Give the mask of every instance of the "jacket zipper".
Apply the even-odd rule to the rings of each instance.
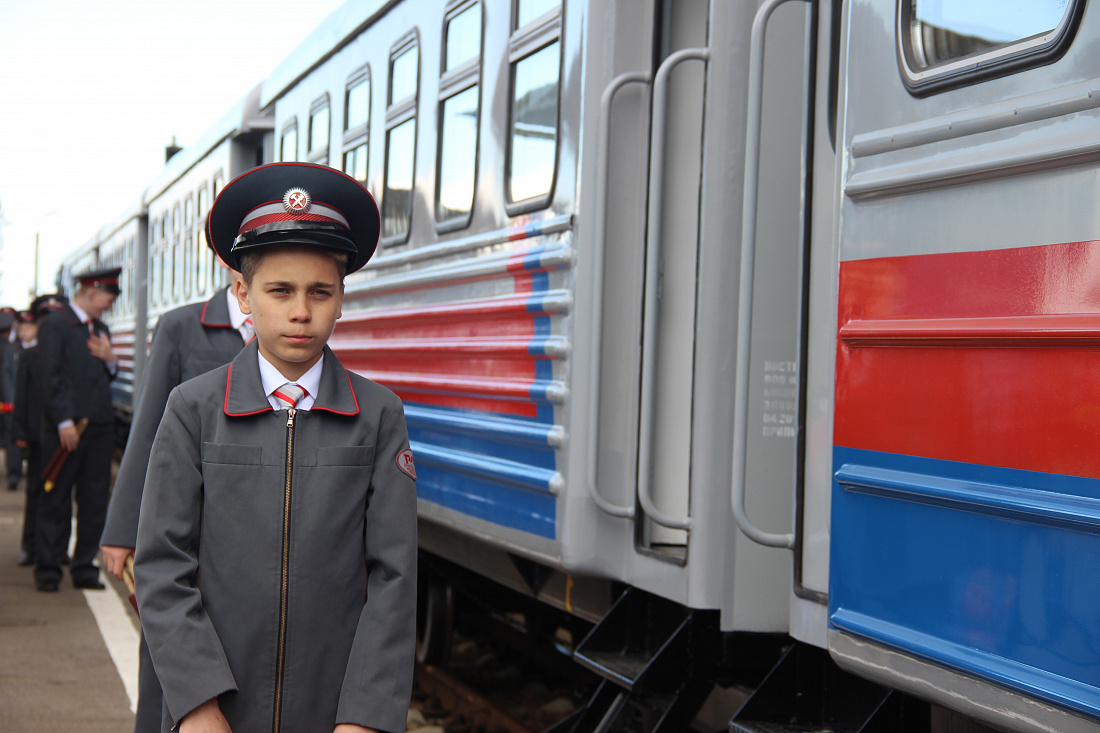
[[[294,423],[297,410],[291,407],[288,411],[287,430],[287,445],[284,502],[284,529],[283,536],[279,635],[273,727],[273,733],[279,733],[280,729],[283,679],[288,608],[289,560],[289,546],[292,468],[294,436]]]

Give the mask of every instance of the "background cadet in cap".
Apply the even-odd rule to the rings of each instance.
[[[231,284],[215,293],[208,301],[183,306],[161,315],[156,325],[140,389],[134,400],[134,416],[126,448],[114,483],[104,529],[100,542],[106,571],[121,579],[127,559],[134,555],[139,514],[151,447],[171,390],[186,381],[230,362],[254,335],[251,319],[240,311],[234,285],[240,276],[218,257],[218,263],[232,273]],[[143,633],[139,653],[139,692],[134,733],[156,733],[161,730],[162,694]]]
[[[8,379],[12,387],[12,405],[13,413],[12,420],[9,424],[8,441],[5,447],[7,454],[7,478],[9,490],[16,490],[23,474],[24,448],[17,439],[19,435],[14,416],[14,405],[18,400],[18,388],[17,371],[24,351],[32,349],[36,343],[37,325],[35,317],[29,309],[15,313],[14,338],[10,340],[14,349],[7,365],[9,372]]]
[[[416,516],[415,475],[401,403],[389,390],[344,369],[326,344],[342,308],[344,274],[364,265],[378,242],[378,212],[370,195],[357,181],[333,169],[305,164],[271,164],[243,174],[225,187],[210,211],[206,233],[220,256],[243,273],[237,291],[242,311],[252,314],[257,336],[231,363],[173,389],[152,449],[139,522],[135,570],[138,606],[165,700],[165,729],[228,731],[283,730],[295,733],[404,730],[411,688],[415,630]]]
[[[42,591],[57,591],[71,516],[74,487],[77,504],[77,541],[70,569],[73,582],[77,588],[104,589],[94,562],[106,512],[114,434],[114,420],[110,382],[117,373],[117,360],[111,348],[109,329],[99,318],[117,298],[119,268],[84,273],[78,276],[78,288],[72,300],[40,320],[36,364],[42,379],[44,413],[41,435],[41,453],[48,460],[61,445],[71,452],[52,490],[40,495],[35,536],[35,586]],[[84,418],[89,422],[81,435],[77,426]]]
[[[35,531],[38,501],[42,488],[41,474],[44,464],[41,454],[41,440],[43,400],[40,380],[34,368],[37,344],[38,320],[61,307],[64,297],[56,295],[43,295],[35,299],[24,317],[17,324],[22,350],[18,352],[15,385],[15,399],[13,415],[13,431],[16,445],[25,452],[27,458],[25,507],[21,551],[17,564],[22,566],[33,565],[35,561]],[[65,531],[63,543],[67,549],[70,533]]]
[[[5,450],[5,472],[8,488],[13,491],[17,489],[22,470],[22,454],[12,442],[11,415],[13,408],[15,389],[15,354],[18,348],[11,339],[15,322],[16,310],[10,307],[2,307],[0,311],[0,446]]]

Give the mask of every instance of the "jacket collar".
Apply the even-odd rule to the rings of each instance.
[[[231,362],[227,377],[224,411],[227,416],[236,417],[256,414],[272,410],[263,389],[258,360],[258,342],[254,338]],[[351,386],[350,376],[329,348],[325,346],[319,390],[311,410],[322,410],[344,415],[356,415],[359,411],[357,399]]]
[[[228,287],[219,289],[204,305],[199,322],[205,327],[226,328],[232,328],[228,307],[227,293]]]

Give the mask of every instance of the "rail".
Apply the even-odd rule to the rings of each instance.
[[[644,295],[642,376],[639,451],[638,498],[646,514],[656,523],[673,529],[690,530],[691,516],[680,519],[666,514],[655,505],[650,490],[653,458],[652,446],[656,381],[656,360],[658,333],[658,281],[661,258],[661,210],[663,201],[661,190],[665,160],[665,138],[668,79],[673,68],[688,60],[709,61],[709,50],[705,48],[688,48],[676,52],[667,57],[657,70],[653,87],[653,113],[648,204],[646,268]]]
[[[795,543],[794,533],[770,533],[754,525],[746,513],[745,498],[749,380],[754,273],[757,197],[758,193],[760,129],[763,91],[765,36],[770,17],[777,7],[789,0],[767,0],[757,11],[751,31],[746,130],[740,273],[735,384],[735,413],[733,442],[731,506],[736,524],[747,537],[761,545],[791,549]]]

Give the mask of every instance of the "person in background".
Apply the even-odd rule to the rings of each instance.
[[[21,552],[17,561],[20,566],[34,565],[35,559],[35,531],[38,501],[42,491],[41,475],[44,465],[41,453],[42,405],[41,381],[33,368],[36,356],[38,320],[61,307],[64,299],[61,295],[42,295],[33,301],[29,310],[20,314],[17,330],[22,349],[17,355],[14,410],[12,414],[14,443],[27,454],[26,491]],[[65,531],[63,545],[68,546],[69,532]],[[62,563],[67,562],[67,557],[62,559]]]
[[[134,406],[133,420],[128,440],[113,488],[104,529],[100,542],[106,570],[121,580],[127,559],[133,556],[137,537],[139,513],[152,444],[170,393],[179,384],[230,362],[254,335],[251,319],[240,311],[234,289],[240,274],[231,270],[231,284],[215,293],[208,301],[186,305],[163,314],[158,321]],[[134,733],[157,733],[161,730],[162,694],[143,633],[139,653],[139,693]]]
[[[16,491],[22,474],[22,452],[12,443],[11,416],[14,401],[15,355],[18,349],[11,337],[14,333],[13,328],[16,318],[16,312],[14,308],[6,306],[0,309],[0,445],[5,451],[5,474],[8,490]]]
[[[52,489],[40,495],[35,532],[35,581],[38,591],[58,591],[74,491],[77,504],[77,536],[70,572],[75,588],[104,590],[95,561],[106,515],[114,438],[114,416],[110,383],[117,374],[118,363],[111,346],[109,328],[99,319],[119,295],[118,278],[120,267],[78,275],[79,286],[71,301],[40,321],[35,364],[43,381],[44,414],[41,435],[41,452],[47,463],[60,446],[70,453]],[[85,418],[88,422],[82,434],[78,427]]]

